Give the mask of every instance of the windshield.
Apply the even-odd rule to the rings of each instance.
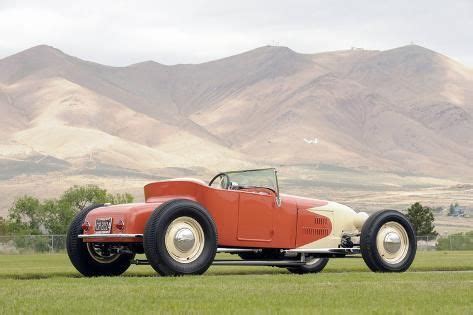
[[[268,169],[248,170],[241,171],[237,171],[225,172],[228,176],[230,181],[233,186],[238,186],[242,188],[260,187],[272,189],[274,192],[278,192],[278,184],[276,175],[276,171],[273,167]]]

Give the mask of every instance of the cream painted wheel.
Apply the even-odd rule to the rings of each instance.
[[[416,253],[417,243],[414,229],[406,216],[399,212],[394,210],[384,210],[372,214],[365,222],[361,230],[360,243],[361,254],[365,262],[370,269],[375,272],[402,272],[407,270],[414,260]]]
[[[149,263],[161,276],[173,276],[191,274],[195,275],[204,273],[211,265],[215,257],[217,250],[217,232],[215,224],[209,212],[200,204],[194,201],[185,199],[176,199],[165,202],[153,211],[145,227],[143,238],[143,248]]]
[[[378,252],[382,260],[389,264],[396,264],[404,260],[408,252],[409,248],[409,242],[407,233],[404,227],[400,224],[396,222],[391,222],[386,223],[382,226],[378,232],[376,239],[376,244]]]
[[[180,263],[190,263],[196,260],[201,254],[203,250],[205,241],[204,240],[204,232],[200,224],[194,219],[187,216],[177,218],[170,223],[166,231],[165,238],[165,247],[172,259]]]

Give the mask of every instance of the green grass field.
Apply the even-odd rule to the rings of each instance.
[[[345,259],[331,260],[323,273],[306,275],[291,275],[283,269],[267,267],[212,267],[205,275],[173,278],[156,277],[150,266],[132,266],[124,276],[112,278],[83,278],[71,266],[65,254],[45,255],[0,255],[0,312],[4,314],[23,313],[96,313],[104,314],[121,313],[244,313],[337,313],[350,314],[354,313],[385,314],[424,313],[473,314],[473,252],[419,252],[409,272],[398,274],[376,274],[368,271],[361,259]]]

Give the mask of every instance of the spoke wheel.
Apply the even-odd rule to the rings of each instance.
[[[86,246],[91,258],[95,260],[96,262],[104,264],[112,263],[117,260],[120,256],[120,254],[115,253],[113,254],[104,252],[101,246],[97,244],[88,242]]]
[[[67,234],[66,245],[67,253],[72,264],[81,274],[88,277],[99,276],[118,276],[125,272],[129,267],[135,255],[134,254],[125,254],[109,253],[101,244],[85,242],[77,236],[84,233],[82,225],[88,213],[99,207],[104,205],[94,205],[84,209],[76,215],[71,223]]]
[[[316,273],[320,272],[324,269],[327,264],[329,260],[328,258],[314,257],[307,257],[306,264],[301,266],[295,267],[289,267],[287,268],[289,272],[297,274]]]

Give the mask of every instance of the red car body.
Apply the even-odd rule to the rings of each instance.
[[[266,189],[257,188],[241,190],[232,190],[210,187],[203,182],[196,180],[174,180],[151,183],[144,187],[145,203],[106,206],[95,209],[88,214],[85,220],[90,228],[84,234],[96,234],[93,223],[100,218],[112,218],[112,227],[111,234],[142,235],[146,224],[152,212],[162,204],[168,201],[178,199],[187,199],[198,202],[206,208],[215,222],[218,236],[218,247],[286,248],[296,248],[323,238],[330,234],[332,230],[331,220],[324,216],[309,211],[306,209],[327,205],[327,201],[305,198],[281,194],[281,205],[277,205],[276,194]],[[116,238],[108,237],[84,238],[84,242],[142,242],[142,237]]]

